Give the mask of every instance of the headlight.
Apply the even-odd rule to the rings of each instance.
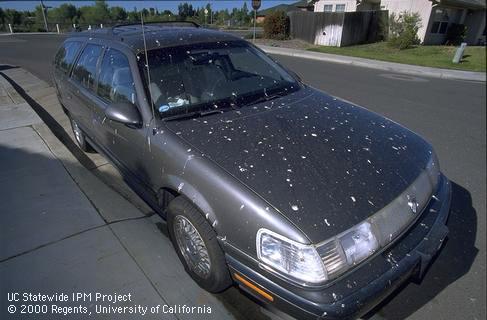
[[[266,229],[260,229],[257,234],[257,253],[258,257],[264,264],[264,266],[272,271],[276,271],[281,275],[295,282],[302,284],[317,284],[327,280],[327,276],[321,259],[313,245],[307,245],[299,243]]]
[[[318,247],[319,253],[323,260],[327,274],[329,280],[330,279],[334,278],[350,268],[351,267],[359,263],[367,258],[379,249],[379,243],[377,237],[370,222],[366,221],[353,227],[340,235],[329,240]]]
[[[265,267],[295,282],[305,285],[317,285],[335,277],[352,266],[362,261],[374,253],[380,246],[369,222],[366,221],[333,238],[317,248],[315,245],[306,245],[290,240],[285,237],[266,229],[260,229],[257,234],[257,254],[259,259],[263,262]]]

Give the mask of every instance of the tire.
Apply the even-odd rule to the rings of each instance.
[[[217,293],[226,289],[231,286],[232,282],[225,258],[224,254],[217,240],[217,235],[211,226],[198,209],[183,197],[179,196],[170,202],[167,212],[167,219],[170,238],[181,262],[187,272],[200,287],[212,293]],[[181,235],[189,236],[185,240],[181,239]],[[186,250],[182,248],[193,248]],[[203,247],[200,239],[204,243]]]
[[[91,146],[86,140],[86,137],[84,133],[78,125],[76,121],[69,116],[71,124],[75,139],[77,143],[82,151],[91,153],[95,151],[94,150]]]

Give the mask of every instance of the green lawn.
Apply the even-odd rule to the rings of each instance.
[[[345,47],[334,47],[322,46],[310,48],[308,50],[327,53],[351,56],[401,63],[441,68],[467,70],[470,71],[486,71],[486,47],[467,46],[461,63],[455,64],[451,63],[457,47],[445,46],[418,46],[410,49],[400,50],[389,47],[384,41],[380,43],[367,44]]]

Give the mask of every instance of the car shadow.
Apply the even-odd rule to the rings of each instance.
[[[96,167],[92,160],[83,152],[71,138],[65,128],[47,111],[36,101],[19,85],[3,72],[0,75],[6,80],[29,105],[49,128],[57,138],[57,139],[63,143],[66,147],[77,159],[82,165],[90,170]],[[5,68],[1,70],[6,70],[17,67],[13,67],[6,65],[0,65],[0,68]]]
[[[2,64],[0,66],[0,71],[8,70],[10,69],[19,68],[16,66]]]
[[[442,249],[432,262],[423,280],[418,284],[407,282],[384,301],[363,318],[367,319],[405,319],[430,302],[440,293],[451,284],[468,273],[479,251],[475,246],[475,242],[477,230],[477,214],[472,205],[472,200],[470,192],[452,181],[452,195],[450,216],[447,223],[449,230],[448,238]]]

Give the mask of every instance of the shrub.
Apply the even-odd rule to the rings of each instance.
[[[465,25],[461,24],[452,23],[448,28],[446,36],[446,40],[445,44],[450,45],[454,45],[456,46],[461,44],[465,40],[466,34],[467,29]]]
[[[264,21],[264,37],[266,38],[280,40],[287,39],[289,34],[289,19],[284,11],[278,10],[272,12],[267,15]]]
[[[420,44],[420,40],[417,34],[418,31],[421,26],[421,19],[418,13],[403,12],[397,16],[393,13],[390,15],[389,22],[390,29],[388,42],[390,46],[397,48],[401,50],[413,47],[415,45]]]

